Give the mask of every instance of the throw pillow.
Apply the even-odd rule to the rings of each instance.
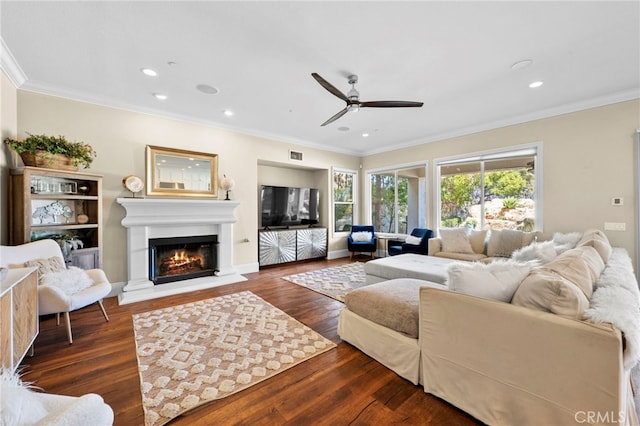
[[[590,299],[593,293],[594,283],[604,268],[604,263],[594,248],[586,246],[587,247],[579,247],[565,252],[559,256],[553,261],[543,266],[542,269],[550,271],[560,276],[569,281],[581,289],[587,298]]]
[[[489,264],[479,263],[457,263],[451,264],[448,268],[448,279],[447,284],[450,290],[462,293],[483,298],[505,302],[510,302],[515,292],[521,283],[532,269],[532,264],[516,262],[511,260],[495,261]]]
[[[596,249],[598,253],[601,257],[604,263],[607,263],[611,254],[612,250],[611,244],[606,236],[603,231],[596,229],[588,229],[583,235],[576,245],[576,247],[587,246],[591,246]]]
[[[47,411],[38,397],[38,395],[30,390],[30,384],[22,382],[18,374],[14,373],[7,369],[3,368],[0,374],[0,395],[2,395],[2,403],[0,413],[0,424],[7,425],[36,424],[47,415]]]
[[[534,242],[513,252],[511,258],[516,261],[522,262],[535,261],[541,264],[545,264],[551,261],[557,257],[557,253],[553,241],[544,241],[546,242],[538,243]]]
[[[362,231],[358,232],[353,232],[351,235],[353,241],[360,242],[366,242],[371,241],[372,237],[372,233],[367,231]]]
[[[422,238],[417,237],[413,236],[407,236],[405,240],[405,243],[413,245],[418,245],[422,242]]]
[[[512,300],[512,304],[540,311],[553,313],[557,315],[572,319],[581,320],[589,306],[589,299],[585,296],[584,292],[573,283],[552,271],[539,268],[541,269],[534,269],[522,282],[516,291]]]
[[[72,295],[80,291],[92,286],[93,282],[85,270],[75,267],[70,267],[69,269],[61,271],[48,273],[42,276],[41,285],[48,285],[56,287],[62,290],[66,295]]]
[[[442,252],[463,253],[474,253],[468,236],[467,228],[460,228],[440,228],[439,233],[441,238]]]
[[[473,252],[479,254],[483,254],[485,251],[485,243],[487,232],[486,230],[471,230],[469,237]]]
[[[487,250],[487,255],[490,257],[510,257],[514,251],[528,245],[532,242],[535,235],[533,232],[525,232],[516,230],[504,229],[502,230],[491,230]]]
[[[51,256],[53,257],[30,260],[25,263],[25,266],[30,267],[37,267],[38,271],[39,283],[42,284],[42,280],[44,276],[49,273],[62,271],[66,269],[66,267],[62,259],[56,256]]]

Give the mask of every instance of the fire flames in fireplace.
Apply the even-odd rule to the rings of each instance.
[[[179,251],[175,251],[173,256],[166,257],[160,260],[160,275],[165,275],[184,274],[203,270],[203,260],[202,256],[196,255],[189,255],[183,250]]]
[[[217,235],[202,236],[167,238],[150,239],[149,262],[149,277],[155,284],[159,284],[199,277],[214,275],[217,268]]]

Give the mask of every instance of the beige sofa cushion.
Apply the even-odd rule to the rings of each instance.
[[[549,263],[532,271],[523,281],[514,295],[512,303],[516,305],[553,313],[564,317],[581,320],[588,306],[593,292],[593,284],[604,268],[604,264],[595,249],[587,246],[574,249],[565,252]]]
[[[423,286],[435,286],[439,288],[445,288],[439,285],[421,280],[402,278],[382,282],[359,288],[347,294],[345,298],[345,305],[351,312],[378,324],[404,334],[412,338],[418,338],[418,319],[419,289]]]
[[[473,254],[474,252],[469,239],[467,228],[459,227],[461,228],[441,228],[439,232],[441,239],[441,252],[460,253],[466,253]]]
[[[582,290],[570,281],[559,275],[549,270],[538,269],[531,272],[522,282],[513,297],[512,304],[536,310],[553,313],[567,318],[580,320],[589,306],[589,301]]]
[[[605,265],[597,251],[592,247],[588,246],[584,246],[569,250],[563,253],[557,258],[557,262],[551,262],[543,267],[553,270],[562,275],[578,286],[590,300],[593,293],[595,282],[605,268]]]
[[[445,252],[441,251],[434,254],[435,257],[447,258],[448,259],[467,261],[472,262],[485,260],[488,257],[484,254],[474,253],[463,253]]]
[[[608,239],[602,230],[595,229],[589,229],[584,232],[582,238],[578,242],[576,247],[591,246],[596,249],[605,264],[608,262],[610,256],[612,251],[612,247]]]
[[[487,230],[471,230],[469,234],[469,239],[473,252],[477,254],[485,254],[485,243],[487,232]]]
[[[530,244],[534,239],[536,233],[505,229],[503,230],[491,230],[491,231],[487,248],[487,255],[490,257],[510,257],[514,251]]]

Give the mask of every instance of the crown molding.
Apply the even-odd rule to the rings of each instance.
[[[68,99],[74,101],[87,103],[95,105],[138,113],[195,124],[206,126],[254,137],[285,143],[349,155],[360,156],[360,152],[338,147],[328,146],[289,136],[271,133],[249,128],[242,128],[211,120],[202,119],[180,114],[176,114],[156,109],[143,107],[100,96],[89,95],[83,92],[70,90],[34,80],[27,80],[20,89],[36,93]]]
[[[520,115],[482,124],[478,126],[473,126],[452,131],[428,136],[419,139],[398,144],[391,147],[368,151],[367,153],[361,153],[361,155],[366,156],[408,148],[419,145],[451,139],[468,135],[496,129],[554,117],[623,102],[635,100],[640,100],[640,91],[636,90],[630,90],[610,94],[573,103],[563,105],[538,111],[530,114]]]
[[[11,64],[16,68],[19,84],[12,80],[20,89],[96,105],[139,113],[196,124],[207,126],[255,137],[332,152],[362,157],[409,148],[419,145],[465,136],[472,134],[581,111],[633,100],[640,100],[640,92],[636,89],[618,92],[546,109],[523,115],[510,117],[452,131],[429,135],[413,140],[403,142],[379,149],[350,149],[343,147],[328,146],[284,135],[270,133],[250,128],[242,128],[211,120],[206,120],[150,108],[141,107],[115,100],[63,88],[32,80],[28,80],[7,48],[6,51],[12,60]],[[2,41],[3,59],[6,45]],[[4,58],[2,64],[4,70]]]
[[[27,81],[27,77],[13,55],[2,37],[0,37],[0,68],[14,85],[19,88]]]

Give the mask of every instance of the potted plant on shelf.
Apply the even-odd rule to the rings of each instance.
[[[32,166],[77,171],[80,165],[88,169],[96,155],[91,145],[83,142],[70,142],[63,136],[34,135],[27,132],[28,137],[22,140],[6,138],[5,141],[11,149],[20,155],[25,165]]]

